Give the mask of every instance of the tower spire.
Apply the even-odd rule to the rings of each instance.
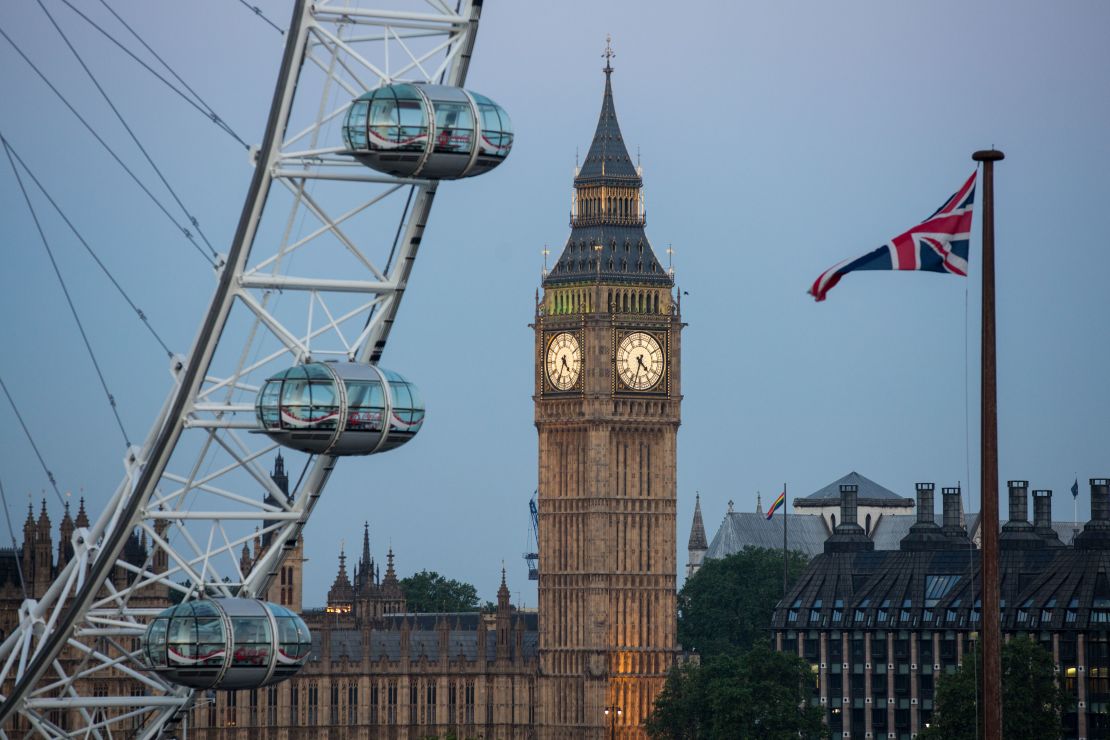
[[[615,52],[613,52],[611,45],[611,34],[606,34],[606,48],[602,55],[602,57],[606,59],[606,64],[603,70],[607,77],[612,73],[613,69],[611,63],[612,58],[616,56]]]
[[[544,287],[585,282],[620,283],[657,287],[672,287],[673,277],[658,260],[645,233],[646,214],[644,209],[643,184],[637,165],[632,159],[624,141],[615,108],[611,77],[613,50],[607,37],[604,91],[601,108],[592,142],[575,175],[571,214],[571,234],[559,258],[543,280]]]
[[[696,494],[696,498],[695,509],[688,546],[688,550],[707,550],[708,546],[707,541],[700,504],[700,494]]]

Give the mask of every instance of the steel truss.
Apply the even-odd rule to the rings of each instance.
[[[426,0],[426,12],[357,9],[297,0],[263,142],[253,156],[255,171],[231,248],[221,259],[216,290],[190,354],[172,362],[173,387],[144,444],[127,451],[124,479],[95,523],[73,533],[73,556],[44,594],[21,605],[18,627],[0,644],[0,735],[27,734],[51,737],[156,737],[179,726],[194,703],[193,693],[143,671],[137,655],[138,638],[169,593],[262,596],[318,502],[337,458],[286,452],[294,464],[303,462],[301,481],[288,501],[266,472],[277,446],[255,430],[253,400],[265,377],[298,362],[331,358],[376,363],[384,349],[416,256],[438,184],[433,181],[395,178],[370,171],[343,153],[340,125],[351,100],[369,89],[398,80],[464,84],[481,8],[465,0],[456,13],[442,0]],[[124,558],[124,545],[137,532],[150,547],[145,563]],[[264,536],[270,542],[246,573],[240,566],[240,550]]]

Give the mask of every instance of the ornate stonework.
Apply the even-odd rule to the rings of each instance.
[[[616,119],[608,65],[602,111],[590,153],[576,177],[571,235],[554,269],[545,278],[535,317],[535,419],[539,440],[539,487],[540,737],[645,737],[642,726],[674,660],[676,645],[676,437],[680,420],[681,318],[672,294],[673,277],[661,267],[645,234],[641,174],[628,157]]]

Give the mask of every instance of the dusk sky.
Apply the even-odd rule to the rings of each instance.
[[[615,102],[625,140],[643,164],[650,239],[663,263],[672,244],[683,317],[683,415],[678,454],[678,561],[681,570],[697,491],[711,539],[731,499],[744,511],[788,485],[791,498],[805,495],[854,470],[907,497],[918,480],[963,487],[978,510],[979,212],[974,221],[969,276],[873,272],[848,275],[820,305],[804,293],[817,274],[841,259],[863,254],[931,214],[973,172],[972,152],[994,146],[1007,154],[996,170],[1000,481],[1015,477],[1054,491],[1054,517],[1072,520],[1072,479],[1080,479],[1079,520],[1089,512],[1087,478],[1110,475],[1110,94],[1110,5],[1095,0],[1067,2],[503,2],[487,1],[467,84],[508,109],[518,136],[512,154],[496,172],[441,186],[412,279],[382,363],[420,384],[429,420],[413,443],[385,455],[342,461],[306,529],[306,606],[321,605],[335,575],[340,538],[357,550],[366,519],[377,559],[392,545],[401,577],[424,568],[476,584],[482,599],[494,599],[503,560],[515,602],[537,603],[521,555],[528,546],[528,501],[538,480],[532,400],[534,300],[547,244],[552,264],[566,238],[575,153],[588,149],[601,103],[604,37],[612,33]],[[0,129],[176,352],[188,351],[214,287],[212,272],[12,48],[0,38]],[[0,158],[0,237],[4,255],[0,373],[63,490],[100,507],[121,478],[122,439],[6,158]],[[44,0],[219,251],[232,237],[251,174],[245,149],[124,56],[59,0]],[[250,144],[261,139],[284,40],[275,30],[234,1],[108,2]],[[32,196],[132,441],[143,439],[169,388],[168,359],[40,196]],[[0,10],[0,25],[153,189],[160,186],[36,3],[10,3]],[[55,525],[61,508],[6,399],[0,398],[0,474],[18,539],[29,496],[47,496]],[[289,22],[289,2],[253,0],[282,28]],[[119,27],[99,2],[74,3],[115,32]]]

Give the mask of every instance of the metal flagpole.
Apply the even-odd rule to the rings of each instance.
[[[982,300],[981,388],[981,523],[982,595],[983,715],[985,740],[1001,740],[1002,730],[999,587],[998,539],[999,535],[996,364],[993,181],[993,163],[1004,158],[1003,152],[992,149],[974,152],[972,160],[983,163]]]
[[[787,537],[788,514],[789,510],[786,483],[784,483],[783,490],[784,501],[783,504],[784,513],[783,518],[784,525],[783,550],[783,596],[785,600],[787,594],[788,574],[788,560]]]

